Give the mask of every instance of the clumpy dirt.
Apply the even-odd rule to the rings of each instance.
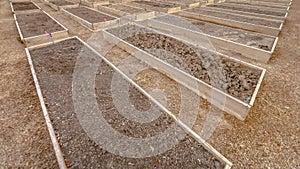
[[[16,2],[12,3],[12,4],[15,11],[22,10],[27,10],[38,9],[38,7],[31,2]]]
[[[59,1],[57,0],[53,1],[49,1],[49,2],[58,6],[70,5],[74,5],[74,3],[68,1],[60,0]]]
[[[227,6],[221,4],[217,4],[219,5],[208,5],[209,7],[213,7],[217,8],[226,9],[235,10],[245,12],[251,12],[256,13],[269,15],[280,16],[284,17],[285,15],[285,13],[273,11],[267,11],[263,9],[254,9],[242,7],[234,6],[235,5]]]
[[[275,41],[275,37],[266,36],[262,34],[258,34],[253,32],[233,28],[219,25],[200,21],[196,20],[179,18],[177,17],[172,17],[169,16],[165,17],[159,17],[154,19],[157,20],[168,23],[178,26],[204,33],[210,35],[233,41],[239,43],[269,51],[271,51],[272,48]]]
[[[220,169],[226,166],[215,158],[190,136],[186,136],[178,145],[164,153],[156,156],[139,159],[129,158],[125,158],[111,153],[103,149],[89,138],[81,127],[74,111],[72,96],[72,75],[76,60],[80,52],[92,55],[95,60],[99,58],[84,47],[82,43],[75,39],[71,39],[45,48],[37,49],[31,51],[33,61],[42,91],[44,97],[46,101],[47,108],[63,153],[64,157],[73,168],[163,168],[215,168]],[[116,130],[123,134],[131,137],[140,138],[149,137],[165,130],[170,125],[176,122],[164,113],[158,119],[144,125],[135,123],[119,115],[113,103],[111,92],[111,81],[114,70],[105,63],[101,61],[100,68],[97,72],[95,81],[97,102],[107,122]],[[147,109],[149,102],[143,95],[131,86],[130,91],[130,98],[133,105],[141,109]],[[181,128],[178,132],[183,132]]]
[[[183,43],[173,38],[160,34],[154,33],[147,29],[132,25],[126,25],[121,27],[108,30],[109,32],[142,49],[180,69],[207,83],[212,85],[245,102],[249,102],[249,98],[251,98],[260,77],[261,71],[253,69],[219,56],[215,53],[210,52]],[[222,77],[219,76],[221,72]]]
[[[273,8],[285,9],[288,7],[284,6],[272,6],[264,4],[256,4],[248,2],[240,2],[237,1],[233,2],[227,2],[223,4],[228,4],[233,5],[238,4],[247,5],[259,7],[268,7]],[[277,9],[273,9],[275,10]]]
[[[122,11],[128,13],[132,14],[143,13],[149,11],[149,10],[138,8],[133,7],[120,4],[117,4],[113,5],[109,5],[108,7]]]
[[[200,8],[195,8],[187,10],[187,12],[191,12],[196,14],[212,16],[222,18],[227,19],[244,22],[249,23],[266,26],[271,27],[279,28],[281,24],[281,22],[266,21],[266,20],[254,18],[250,18],[241,16],[237,16],[229,14],[227,14],[220,12],[209,11],[209,9],[209,8],[206,8],[202,7]],[[204,10],[207,9],[208,9],[208,10]]]
[[[91,23],[96,23],[103,22],[111,20],[112,20],[116,19],[112,17],[95,11],[84,7],[79,7],[77,8],[73,8],[65,9],[69,12],[85,20],[86,20]]]
[[[44,13],[42,12],[34,12],[36,13],[25,14],[21,14],[17,15],[17,20],[20,27],[22,33],[25,38],[28,37],[36,36],[41,35],[47,33],[51,33],[64,30],[64,28],[62,27],[52,19]]]
[[[152,1],[131,1],[135,3],[147,5],[155,7],[164,8],[171,8],[178,7],[181,5],[169,3],[156,2]]]

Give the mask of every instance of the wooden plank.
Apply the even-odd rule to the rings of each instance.
[[[237,4],[225,3],[221,3],[223,4],[218,4],[216,5],[225,6],[232,6],[241,7],[247,9],[253,9],[266,11],[270,11],[273,12],[271,11],[275,12],[273,11],[284,13],[286,13],[288,9],[287,8],[285,9],[281,9],[269,7],[256,6],[248,5]]]
[[[175,13],[181,10],[181,6],[174,7],[170,8],[166,8],[156,7],[148,5],[136,3],[134,1],[126,3],[126,5],[136,7],[147,9],[160,12],[171,13]]]
[[[282,28],[283,23],[281,23],[279,28],[267,27],[268,26],[257,25],[249,23],[233,20],[222,18],[211,16],[199,14],[197,14],[185,11],[181,11],[177,13],[177,15],[182,16],[188,18],[194,19],[211,22],[229,26],[246,30],[252,31],[269,35],[274,36],[278,36],[278,35]]]

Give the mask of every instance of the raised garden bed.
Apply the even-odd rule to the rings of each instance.
[[[144,24],[147,26],[181,38],[196,44],[201,44],[201,39],[208,38],[216,48],[231,50],[249,58],[266,63],[270,58],[274,50],[278,40],[278,38],[274,37],[233,28],[228,27],[195,20],[190,20],[170,15],[166,15],[145,21]]]
[[[102,56],[97,53],[86,44],[77,38],[70,38],[44,47],[36,46],[26,50],[33,77],[51,138],[59,164],[61,168],[142,168],[146,167],[161,168],[179,168],[183,167],[188,168],[214,168],[219,169],[224,168],[229,169],[232,164],[208,144],[202,140],[193,133],[187,132],[181,124],[167,113],[161,110],[161,116],[154,121],[144,124],[137,123],[127,119],[120,114],[116,108],[112,99],[111,84],[113,75],[118,75],[122,77],[121,81],[130,85],[130,100],[135,107],[148,107],[152,102],[153,98],[144,96],[145,91],[138,87],[136,83],[127,80],[127,77],[118,69]],[[144,138],[152,137],[167,130],[172,129],[168,138],[178,144],[161,154],[145,158],[132,158],[119,156],[109,152],[93,141],[86,132],[80,117],[74,108],[74,99],[82,99],[80,98],[74,98],[73,94],[74,90],[80,90],[73,85],[74,73],[84,82],[87,77],[82,75],[88,71],[85,66],[82,67],[75,64],[78,60],[85,65],[98,65],[99,69],[95,69],[95,81],[94,86],[96,97],[96,103],[101,111],[98,118],[104,119],[111,128],[124,136],[143,139]],[[114,132],[106,131],[101,133],[100,137],[109,138]],[[109,142],[115,142],[118,140],[109,140]]]
[[[53,41],[54,40],[62,39],[68,37],[68,29],[66,28],[52,17],[48,14],[46,12],[42,11],[43,12],[37,12],[25,14],[14,14],[14,17],[16,24],[20,37],[21,40],[28,46],[36,45]]]
[[[179,16],[183,16],[188,18],[201,20],[215,23],[222,24],[228,26],[239,28],[269,35],[276,36],[278,35],[281,30],[283,25],[283,21],[279,21],[273,20],[255,18],[243,15],[233,14],[229,14],[221,12],[209,10],[207,10],[200,8],[192,8],[194,9],[190,9],[183,11],[181,11],[177,13]]]
[[[253,4],[263,5],[274,6],[290,6],[292,2],[293,1],[272,1],[262,0],[264,1],[256,0],[250,0],[252,1],[247,0],[242,2],[251,2]],[[242,1],[232,0],[227,0],[224,2],[240,2]]]
[[[277,6],[273,7],[275,6],[262,5],[247,3],[237,3],[233,2],[231,3],[224,3],[222,4],[226,5],[241,6],[242,7],[254,9],[261,9],[270,11],[274,10],[275,11],[287,12],[288,11],[290,7],[289,6],[277,7],[279,6],[275,7]]]
[[[41,11],[40,7],[38,5],[31,1],[26,1],[22,2],[10,2],[11,9],[13,13],[18,14],[23,14],[28,13],[37,12]]]
[[[160,0],[158,1],[165,2],[170,3],[170,2],[179,4],[182,8],[184,8],[189,7],[187,8],[199,7],[200,5],[200,1],[198,0]]]
[[[45,0],[44,2],[48,5],[54,9],[58,11],[62,9],[63,8],[72,8],[79,7],[79,4],[75,4],[75,3],[63,0],[55,0],[51,1]]]
[[[254,3],[250,1],[250,2],[245,1],[243,2],[244,1],[230,2],[231,1],[227,2],[224,4],[228,4],[236,6],[234,5],[237,4],[247,5],[261,7],[275,8],[289,10],[289,5],[271,5],[259,3]]]
[[[241,15],[252,16],[258,18],[263,18],[276,20],[280,20],[284,21],[286,18],[288,14],[287,12],[285,16],[280,16],[265,14],[256,13],[252,11],[253,12],[249,12],[246,10],[241,11],[239,10],[228,9],[218,8],[212,5],[208,5],[207,7],[206,5],[206,9],[211,9],[216,11],[225,12],[223,13],[237,14]]]
[[[150,18],[152,18],[156,16],[155,12],[149,10],[136,7],[128,6],[124,4],[115,4],[113,5],[108,5],[98,6],[98,10],[112,15],[118,17],[122,17],[130,15],[133,17],[133,20],[144,20]]]
[[[287,12],[286,11],[270,10],[263,9],[259,8],[254,8],[242,6],[231,5],[221,4],[212,4],[214,5],[209,5],[217,8],[226,9],[236,10],[239,11],[250,12],[262,14],[278,16],[285,17]]]
[[[96,8],[101,5],[107,5],[111,3],[107,0],[82,0],[79,2],[83,5],[85,5],[92,8]]]
[[[181,9],[180,5],[173,3],[167,3],[155,1],[134,1],[126,3],[127,4],[130,6],[138,7],[146,9],[160,12],[173,13],[180,11]]]
[[[233,115],[242,120],[244,120],[248,112],[252,106],[265,73],[265,69],[260,68],[218,53],[213,52],[203,48],[196,47],[190,44],[184,43],[177,39],[159,32],[133,24],[129,24],[121,27],[114,28],[104,31],[107,41],[115,42],[119,42],[120,47],[153,67],[167,72],[169,76],[178,82],[211,102],[219,108]],[[207,70],[211,69],[215,73],[214,71],[220,69],[216,67],[222,67],[224,71],[224,79],[222,80],[209,77]],[[167,56],[160,52],[152,49],[158,49],[167,50],[175,55]],[[187,83],[192,81],[196,82],[200,88],[196,88]],[[221,97],[216,98],[212,96],[212,93],[217,93]],[[220,63],[215,63],[215,59],[219,59]],[[217,99],[221,99],[226,97],[225,102]],[[186,67],[186,70],[182,70],[182,67]],[[211,84],[212,81],[217,83],[215,84]]]
[[[86,7],[80,7],[76,8],[72,8],[64,9],[61,10],[70,16],[75,20],[88,28],[96,31],[101,29],[118,23],[118,19],[115,17],[108,14],[103,13],[94,9],[93,9]]]

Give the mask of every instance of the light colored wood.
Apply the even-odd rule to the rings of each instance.
[[[273,6],[276,7],[286,7],[290,6],[291,3],[289,1],[285,1],[284,3],[284,1],[280,2],[281,1],[273,2],[262,1],[254,0],[245,0],[241,1],[237,0],[227,0],[224,2],[248,2],[253,4],[262,5],[267,5],[271,7]]]
[[[134,7],[144,8],[155,11],[169,13],[175,13],[181,10],[181,6],[176,7],[172,8],[165,8],[155,7],[148,5],[140,4],[133,2],[129,2],[127,3],[126,4],[126,5]]]
[[[269,35],[274,36],[278,36],[278,35],[281,30],[283,24],[282,22],[279,28],[276,28],[259,25],[257,25],[249,23],[233,20],[222,18],[206,15],[192,13],[185,11],[181,11],[177,13],[180,16],[205,21],[216,23],[229,26],[246,30],[252,31]]]
[[[241,7],[247,9],[253,9],[267,11],[274,12],[274,11],[282,13],[286,13],[287,12],[287,8],[283,9],[269,7],[255,6],[249,5],[235,4],[223,3],[218,5],[223,6],[232,6]]]

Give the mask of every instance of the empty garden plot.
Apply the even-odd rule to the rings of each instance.
[[[118,23],[118,19],[115,17],[105,13],[103,13],[94,9],[93,9],[86,7],[80,7],[76,8],[72,8],[64,9],[61,10],[70,16],[75,20],[88,28],[96,31],[102,28],[113,25]]]
[[[262,5],[275,6],[290,6],[292,2],[291,0],[284,1],[280,1],[262,0],[263,1],[255,0],[246,0],[242,1],[234,0],[227,0],[224,2],[242,2],[256,4]]]
[[[164,71],[172,78],[181,84],[210,101],[219,108],[233,115],[242,120],[245,118],[249,110],[253,104],[261,82],[265,73],[265,69],[260,68],[215,52],[187,43],[170,36],[149,28],[134,24],[129,24],[121,27],[114,28],[104,31],[107,41],[116,42],[120,42],[120,47],[153,67]],[[219,68],[223,69],[223,77],[219,76],[215,74]],[[196,82],[200,86],[198,88],[188,83],[192,81]],[[213,92],[219,96],[216,98],[212,96]],[[174,53],[168,56],[168,52]],[[169,51],[165,53],[160,50]],[[226,98],[224,103],[222,98]],[[215,79],[211,77],[220,77]],[[211,76],[208,75],[212,72]],[[214,72],[206,71],[210,70]]]
[[[185,8],[186,7],[192,8],[193,7],[199,7],[200,5],[200,0],[160,0],[158,1],[166,2],[171,3],[169,2],[174,3],[176,3],[180,5],[180,6]]]
[[[38,93],[52,141],[59,164],[61,168],[71,167],[88,168],[102,168],[107,166],[111,168],[142,168],[146,166],[166,168],[178,168],[182,167],[189,168],[205,168],[226,169],[230,168],[232,164],[224,157],[208,144],[200,139],[193,133],[187,132],[181,123],[158,105],[154,103],[152,98],[134,82],[130,81],[122,72],[111,63],[78,38],[71,38],[43,47],[37,46],[26,50],[32,73]],[[93,117],[93,111],[88,114],[95,125],[102,120],[107,122],[101,125],[110,126],[99,133],[99,137],[108,139],[110,141],[102,144],[110,144],[113,142],[121,142],[128,137],[134,137],[135,139],[131,140],[132,145],[126,145],[126,150],[136,146],[135,153],[138,149],[148,151],[153,151],[151,144],[135,144],[136,139],[145,139],[150,138],[165,132],[169,135],[165,136],[171,143],[177,144],[165,152],[161,154],[145,158],[133,158],[123,157],[110,152],[111,151],[122,151],[124,147],[114,146],[108,151],[94,142],[82,122],[81,116],[74,107],[74,102],[83,99],[88,99],[81,96],[89,97],[89,93],[82,93],[82,88],[73,84],[74,78],[85,83],[90,75],[86,65],[92,65],[96,66],[94,77],[95,83],[91,84],[93,89],[95,89],[95,102],[97,118]],[[111,88],[112,81],[114,76],[120,76],[121,83],[127,83],[130,87],[129,93],[132,106],[143,109],[147,108],[152,104],[156,110],[161,112],[160,116],[155,120],[142,125],[134,121],[129,120],[122,116],[114,104]],[[80,97],[74,98],[74,92],[79,92]],[[111,139],[115,133],[119,133],[118,138]],[[152,146],[162,145],[162,141]],[[95,104],[89,102],[90,106]],[[85,76],[87,72],[89,76]]]
[[[208,38],[211,43],[216,47],[222,49],[230,50],[241,54],[242,56],[262,62],[268,62],[274,50],[278,40],[278,38],[276,37],[266,35],[233,28],[200,21],[196,20],[185,19],[180,17],[169,15],[157,17],[156,18],[145,21],[146,25],[152,28],[169,33],[175,36],[179,36],[184,39],[198,45],[202,45],[201,43],[201,39]],[[207,47],[204,44],[203,47]]]
[[[41,12],[37,12],[25,14],[14,14],[15,21],[20,35],[21,40],[28,46],[30,46],[44,43],[68,37],[68,30],[62,25],[48,14],[45,12],[39,11]]]
[[[243,29],[266,34],[274,36],[277,36],[282,28],[283,24],[283,21],[272,20],[260,18],[255,18],[250,16],[233,14],[219,12],[216,10],[211,10],[200,8],[194,8],[182,11],[181,11],[177,13],[179,16],[183,16],[188,18],[197,19],[205,21],[212,22],[229,26]]]
[[[98,6],[98,10],[112,15],[118,17],[122,17],[130,15],[134,17],[133,19],[136,20],[141,20],[151,18],[156,16],[154,15],[156,15],[154,11],[151,11],[146,9],[130,6],[123,4],[109,4],[111,5],[106,5]]]
[[[268,14],[255,13],[254,11],[240,10],[231,9],[227,8],[220,8],[214,5],[208,5],[204,8],[217,11],[231,14],[243,15],[250,16],[258,18],[263,18],[268,19],[279,20],[284,21],[286,19],[287,15],[287,12],[285,16],[279,16]]]
[[[236,5],[220,3],[221,4],[217,4],[209,5],[218,8],[225,9],[229,9],[241,11],[248,12],[259,13],[261,14],[272,15],[284,17],[287,16],[287,10],[272,9],[268,8],[260,8],[251,6],[241,5]]]
[[[100,5],[107,5],[111,3],[107,0],[80,0],[80,2],[79,0],[80,4],[82,4],[92,8],[95,8]]]
[[[180,11],[181,9],[180,5],[179,5],[175,3],[170,3],[155,1],[132,1],[125,4],[132,6],[143,8],[150,10],[161,12],[172,13]]]
[[[246,3],[224,3],[221,5],[228,5],[239,6],[248,8],[257,9],[271,10],[283,12],[288,11],[290,7],[289,6],[279,7],[269,6],[265,5],[261,5]]]
[[[22,1],[18,2],[10,2],[11,8],[13,13],[20,14],[25,13],[29,13],[36,12],[40,11],[40,7],[38,5],[31,1]]]
[[[49,1],[44,1],[45,3],[51,7],[56,10],[59,10],[63,8],[72,8],[79,7],[79,4],[77,3],[75,3],[63,0],[55,0],[51,1],[51,0]]]
[[[252,3],[251,1],[249,2],[244,1],[230,2],[230,1],[223,4],[237,5],[236,4],[246,5],[258,7],[262,7],[275,8],[288,10],[289,9],[289,5],[272,5],[257,3]]]

